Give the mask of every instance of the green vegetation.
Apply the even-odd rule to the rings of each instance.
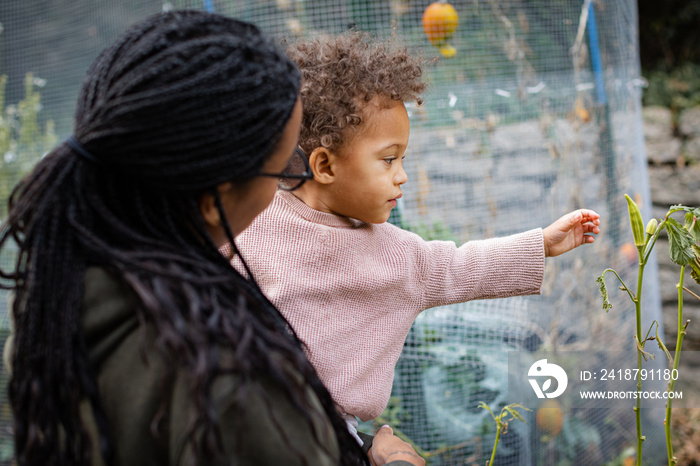
[[[497,431],[491,457],[488,466],[492,466],[494,461],[501,433],[505,433],[507,431],[508,423],[513,420],[517,420],[521,422],[526,423],[525,419],[522,416],[516,409],[530,410],[518,403],[510,404],[502,408],[499,415],[495,415],[491,409],[487,404],[480,402],[478,406],[489,411],[495,422],[497,427]],[[510,418],[506,417],[511,414]]]
[[[674,125],[678,125],[678,116],[686,109],[700,105],[700,64],[687,63],[669,71],[661,70],[651,71],[647,76],[648,86],[643,95],[643,105],[648,106],[655,105],[667,107],[672,110]]]
[[[33,167],[39,159],[56,145],[58,139],[54,131],[54,122],[49,120],[40,125],[39,113],[41,109],[41,98],[37,88],[45,84],[40,80],[35,78],[31,72],[25,76],[25,97],[16,105],[6,105],[5,98],[5,90],[8,76],[0,75],[0,201],[0,218],[4,218],[7,214],[7,201],[14,187]]]
[[[630,222],[638,251],[638,265],[637,288],[633,290],[625,284],[619,274],[614,269],[606,269],[597,280],[603,299],[603,309],[607,312],[613,307],[609,300],[605,279],[605,274],[609,272],[614,274],[621,284],[620,289],[626,292],[635,305],[636,319],[636,333],[634,337],[636,344],[638,369],[641,374],[643,361],[654,356],[644,349],[647,342],[655,340],[660,348],[666,355],[676,373],[679,365],[683,340],[689,320],[684,322],[683,317],[683,295],[684,291],[699,299],[699,297],[683,286],[686,266],[692,268],[691,277],[700,285],[700,212],[700,208],[696,208],[679,205],[671,206],[664,218],[660,221],[651,218],[644,231],[641,213],[635,202],[626,195],[629,209]],[[642,338],[641,317],[642,291],[644,269],[659,236],[664,229],[667,233],[669,240],[669,258],[680,267],[680,279],[676,286],[678,295],[678,313],[677,340],[673,359],[658,334],[659,322],[653,321],[644,338]],[[677,460],[673,453],[672,438],[672,399],[668,398],[664,422],[669,466],[676,466]],[[641,416],[641,396],[638,396],[634,408],[637,434],[636,461],[637,466],[641,466],[644,437],[642,433]],[[680,212],[685,212],[683,224],[671,216]],[[637,377],[637,393],[641,393],[642,378]],[[676,381],[672,379],[669,384],[668,391],[673,392]],[[656,325],[655,336],[650,334]]]

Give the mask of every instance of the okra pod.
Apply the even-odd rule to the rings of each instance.
[[[638,248],[645,246],[646,242],[645,227],[643,221],[641,212],[637,204],[625,193],[625,197],[627,201],[631,227],[632,229],[635,246]]]

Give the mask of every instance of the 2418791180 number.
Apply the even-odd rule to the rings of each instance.
[[[678,369],[607,369],[603,368],[601,371],[601,375],[600,380],[637,380],[638,376],[642,380],[660,380],[669,381],[678,379]]]

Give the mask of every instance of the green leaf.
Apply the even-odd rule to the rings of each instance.
[[[689,233],[693,239],[694,243],[700,241],[700,216],[694,211],[685,214],[685,223],[684,227]]]
[[[605,282],[605,271],[604,273],[595,280],[599,285],[601,294],[603,298],[603,310],[607,313],[613,306],[609,300],[607,289]]]
[[[700,246],[696,245],[692,245],[691,248],[692,251],[694,256],[693,259],[689,263],[693,272],[697,273],[695,274],[700,274]]]
[[[683,205],[677,204],[678,205],[674,205],[670,206],[669,211],[668,213],[671,214],[682,210],[687,212],[688,211],[692,210],[692,208]]]
[[[490,407],[482,401],[481,400],[477,406],[477,407],[488,410],[494,420],[498,422]]]
[[[527,423],[521,414],[516,409],[521,409],[527,411],[531,411],[530,409],[524,406],[520,403],[513,403],[503,407],[500,418],[504,416],[504,411],[510,414],[512,418],[524,423]]]
[[[669,258],[675,263],[681,266],[687,265],[693,258],[693,253],[691,248],[693,244],[692,238],[681,224],[674,219],[670,218],[667,221],[667,231],[669,239]]]
[[[691,248],[693,252],[694,256],[693,260],[690,261],[689,264],[692,270],[690,275],[693,280],[700,286],[700,247],[694,244]]]
[[[525,419],[523,417],[516,409],[513,405],[509,405],[502,408],[505,410],[515,419],[521,422],[526,423],[527,423]],[[528,409],[521,406],[520,405],[521,408],[526,409]]]
[[[699,285],[700,285],[700,272],[698,269],[694,268],[693,268],[690,275],[693,280]]]
[[[515,408],[522,409],[528,411],[533,411],[520,403],[511,403],[513,404],[508,404],[507,407],[511,408]]]

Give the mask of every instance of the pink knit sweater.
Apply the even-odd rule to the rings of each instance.
[[[379,416],[386,407],[391,391],[395,366],[412,323],[419,313],[427,308],[476,299],[535,294],[540,292],[544,272],[544,248],[542,230],[538,229],[503,238],[468,242],[457,248],[453,242],[439,241],[426,242],[418,236],[389,224],[371,224],[314,210],[291,193],[279,191],[272,203],[235,241],[263,291],[285,316],[308,347],[308,356],[341,410],[365,421]]]

